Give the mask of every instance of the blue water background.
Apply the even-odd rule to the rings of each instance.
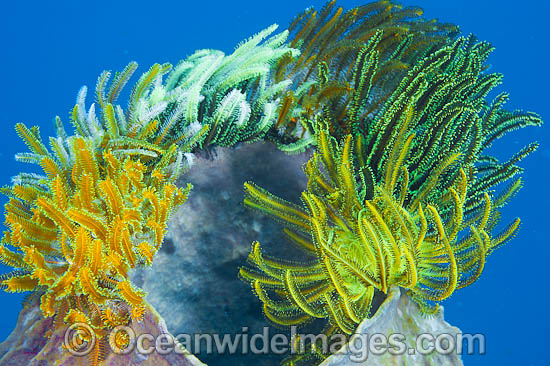
[[[198,48],[212,48],[230,52],[238,42],[276,21],[284,29],[298,12],[311,5],[320,8],[325,1],[280,0],[275,2],[248,1],[17,1],[3,2],[0,12],[0,81],[0,120],[2,131],[0,138],[2,169],[0,185],[8,184],[12,175],[30,167],[14,161],[14,153],[27,150],[12,128],[16,122],[39,125],[44,137],[53,135],[52,120],[59,114],[68,126],[68,114],[74,105],[77,91],[84,83],[92,91],[98,76],[103,69],[119,70],[132,60],[138,61],[142,73],[154,62],[176,62]],[[524,189],[504,210],[504,219],[509,220],[521,215],[522,225],[519,235],[510,243],[489,258],[480,281],[456,293],[444,303],[446,320],[468,333],[483,333],[486,337],[488,354],[481,356],[464,356],[465,365],[514,365],[541,366],[550,364],[548,352],[550,326],[548,316],[550,308],[548,278],[550,265],[549,196],[550,131],[548,125],[542,128],[529,128],[506,136],[493,149],[500,158],[507,158],[532,140],[540,141],[541,148],[520,165],[526,168]],[[507,90],[512,95],[508,107],[536,111],[550,123],[548,61],[548,17],[550,5],[543,0],[505,1],[487,0],[440,1],[417,0],[403,3],[424,7],[426,17],[459,24],[464,33],[474,33],[481,39],[489,41],[497,48],[490,58],[491,71],[505,73],[504,84],[499,90]],[[14,328],[22,296],[1,292],[2,315],[0,319],[0,339],[5,338]],[[361,4],[355,0],[339,1],[347,9]]]

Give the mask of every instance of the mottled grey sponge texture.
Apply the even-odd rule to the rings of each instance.
[[[301,168],[311,154],[287,155],[271,144],[261,142],[240,146],[236,148],[219,148],[209,157],[196,157],[194,164],[181,179],[180,184],[193,183],[193,188],[188,200],[172,217],[164,244],[155,258],[152,268],[141,269],[132,274],[132,281],[147,292],[147,300],[165,319],[168,329],[173,334],[230,334],[243,333],[251,335],[260,334],[268,324],[263,316],[260,302],[253,294],[249,285],[237,279],[239,267],[244,265],[252,242],[257,239],[268,253],[288,253],[292,248],[283,236],[281,225],[277,221],[243,206],[244,182],[251,181],[280,197],[298,203],[301,192],[306,188],[306,178]],[[210,365],[278,365],[284,355],[262,355],[242,354],[242,341],[236,354],[215,355],[203,352],[195,354],[200,360]],[[271,327],[270,334],[281,331]],[[189,349],[193,354],[196,349]]]

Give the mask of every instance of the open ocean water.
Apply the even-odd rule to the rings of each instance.
[[[44,137],[53,135],[53,118],[59,114],[68,126],[68,115],[74,104],[77,92],[82,85],[92,88],[103,69],[120,70],[131,60],[138,61],[142,73],[154,62],[176,62],[200,48],[214,48],[230,53],[237,43],[275,22],[284,29],[297,13],[311,5],[320,8],[325,1],[280,0],[276,1],[57,1],[4,1],[0,11],[0,81],[0,120],[2,131],[0,135],[1,185],[6,185],[17,172],[30,167],[14,161],[13,154],[27,150],[14,131],[16,121],[39,126]],[[486,336],[486,355],[464,356],[465,366],[492,365],[546,366],[550,364],[550,304],[548,275],[550,266],[550,171],[550,113],[548,65],[550,47],[548,22],[550,3],[542,0],[507,1],[487,0],[438,1],[437,0],[404,1],[403,5],[419,5],[425,10],[425,16],[460,25],[464,34],[473,33],[480,39],[491,42],[496,48],[489,60],[492,70],[504,74],[504,84],[497,90],[510,92],[509,108],[520,108],[538,112],[547,123],[543,128],[528,128],[508,135],[495,145],[494,151],[501,158],[509,157],[533,139],[541,144],[538,151],[520,164],[526,169],[524,189],[504,208],[503,217],[509,221],[520,215],[523,225],[516,238],[488,258],[484,272],[478,282],[457,292],[444,303],[446,320],[466,333],[481,333]],[[14,327],[23,296],[1,292],[0,340],[8,336]],[[338,3],[347,9],[362,4],[356,0],[343,0]]]

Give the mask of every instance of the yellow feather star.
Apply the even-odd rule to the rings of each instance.
[[[253,244],[248,260],[250,266],[240,268],[240,277],[251,284],[253,290],[264,304],[264,313],[268,320],[280,326],[301,325],[319,318],[329,320],[324,332],[351,334],[362,320],[372,315],[374,296],[382,296],[393,286],[405,288],[427,314],[437,311],[439,302],[449,297],[457,289],[472,283],[480,276],[487,255],[504,240],[514,234],[519,224],[519,219],[501,236],[491,237],[487,224],[493,210],[490,195],[484,194],[484,207],[479,216],[465,222],[463,214],[469,178],[463,169],[442,199],[437,202],[427,202],[421,199],[405,204],[402,186],[408,183],[407,170],[402,166],[412,135],[399,137],[386,164],[385,181],[375,185],[371,198],[365,199],[358,183],[362,180],[357,174],[351,159],[353,139],[350,135],[340,146],[321,128],[317,133],[317,150],[304,168],[308,178],[307,190],[302,194],[303,209],[272,195],[251,183],[245,183],[245,204],[282,220],[286,227],[285,232],[291,240],[313,260],[306,262],[290,262],[264,256],[257,241]],[[437,176],[452,163],[444,160],[441,166],[432,173]],[[428,179],[428,185],[436,185],[438,178]],[[440,216],[442,210],[453,214]]]
[[[0,256],[4,263],[9,263],[19,269],[3,277],[1,284],[7,292],[36,291],[41,294],[41,308],[45,316],[55,316],[67,322],[86,322],[100,338],[112,327],[127,323],[129,317],[139,320],[143,316],[145,307],[144,292],[128,283],[128,270],[140,265],[150,265],[161,244],[169,214],[186,200],[190,187],[183,189],[176,187],[171,181],[171,175],[162,171],[161,167],[155,168],[159,173],[152,176],[146,173],[152,170],[135,157],[127,156],[118,158],[113,151],[94,150],[91,143],[83,137],[71,137],[73,166],[69,168],[57,163],[47,150],[42,150],[40,140],[32,135],[32,131],[19,124],[18,131],[28,139],[31,149],[44,155],[42,166],[49,180],[48,190],[41,192],[30,183],[3,189],[12,198],[6,206],[6,224],[10,230],[5,235],[0,248]]]

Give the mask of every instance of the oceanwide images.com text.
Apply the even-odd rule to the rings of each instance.
[[[330,336],[298,333],[296,327],[291,327],[290,334],[272,333],[273,329],[264,326],[262,333],[250,334],[248,327],[243,327],[241,333],[235,334],[180,334],[176,336],[166,333],[154,335],[145,333],[136,334],[132,328],[127,326],[118,326],[110,332],[108,341],[111,352],[122,355],[134,352],[144,355],[155,353],[161,354],[178,353],[184,354],[190,352],[196,355],[213,354],[298,354],[308,352],[308,344],[315,343],[317,349],[326,354],[343,353],[348,354],[352,362],[363,362],[369,357],[373,357],[387,353],[394,355],[416,354],[427,355],[435,353],[445,355],[454,354],[485,354],[485,337],[481,334],[444,334],[433,335],[429,333],[418,334],[414,340],[408,340],[405,335],[397,333],[389,334],[355,334],[350,338],[337,334]],[[73,356],[85,356],[91,352],[97,340],[93,331],[87,324],[76,323],[68,327],[64,335],[64,346]],[[124,348],[118,346],[117,339],[128,339]]]

